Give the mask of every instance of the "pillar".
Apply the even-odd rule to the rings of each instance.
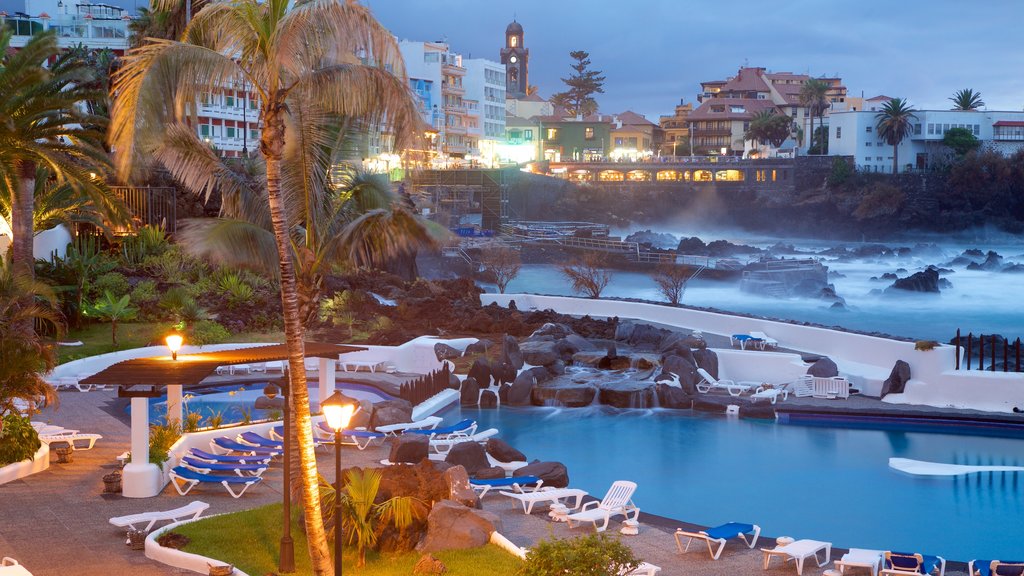
[[[167,385],[167,392],[168,396],[167,403],[167,418],[168,422],[177,421],[179,425],[183,424],[183,396],[182,385]]]
[[[162,490],[164,485],[162,470],[157,466],[149,462],[149,403],[147,397],[132,397],[131,402],[131,461],[124,468],[122,478],[123,487],[121,492],[125,497],[134,498],[143,498],[157,496]]]
[[[336,386],[336,372],[337,362],[332,358],[319,358],[319,381],[318,396],[321,403],[334,393]]]

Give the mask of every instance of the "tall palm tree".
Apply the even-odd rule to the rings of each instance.
[[[108,165],[108,157],[102,146],[105,119],[89,114],[81,103],[96,96],[86,86],[92,78],[90,68],[80,60],[59,57],[56,37],[52,31],[34,35],[20,51],[11,53],[8,49],[12,33],[8,27],[0,30],[0,111],[0,194],[7,196],[13,234],[12,249],[13,265],[20,276],[33,276],[33,214],[37,167],[45,167],[57,184],[67,184],[81,194],[98,198],[103,195],[101,187]],[[49,60],[55,63],[49,68],[44,66]]]
[[[46,167],[37,166],[34,182],[33,199],[33,231],[49,230],[58,225],[64,225],[69,228],[76,223],[86,223],[108,233],[112,226],[127,224],[130,220],[130,211],[127,207],[103,181],[95,181],[95,195],[83,195],[70,183],[56,181]],[[6,195],[0,195],[0,216],[10,220],[11,214],[11,198]]]
[[[778,114],[775,109],[769,109],[756,113],[751,120],[749,128],[743,137],[747,140],[751,140],[760,143],[768,143],[776,149],[780,146],[790,137],[792,124],[790,118],[783,114]]]
[[[893,147],[893,174],[898,173],[898,146],[913,130],[912,120],[917,118],[915,111],[905,99],[893,98],[884,104],[880,112],[876,114],[877,130],[880,137]]]
[[[954,105],[952,109],[960,111],[972,111],[986,105],[981,98],[981,92],[976,92],[969,88],[965,88],[957,91],[949,99]]]
[[[416,134],[421,120],[404,76],[404,66],[395,38],[373,18],[368,9],[350,0],[299,0],[240,0],[208,4],[191,19],[180,41],[155,40],[128,52],[114,82],[115,103],[109,140],[118,152],[117,161],[121,174],[129,174],[134,159],[149,152],[161,153],[163,140],[195,136],[184,117],[194,111],[202,93],[245,83],[259,96],[260,146],[266,169],[258,177],[266,193],[267,215],[273,231],[280,280],[291,392],[302,473],[302,502],[313,572],[323,576],[333,569],[320,508],[303,347],[304,334],[291,244],[298,223],[288,198],[299,195],[300,202],[319,203],[321,198],[300,199],[308,190],[281,170],[287,147],[299,144],[289,138],[288,125],[300,121],[298,110],[307,110],[314,120],[301,122],[315,127],[317,118],[345,117],[367,119],[366,125],[387,125],[399,150]],[[208,164],[185,156],[167,167],[184,181],[203,182]],[[312,128],[309,137],[327,139],[324,134]]]
[[[829,105],[827,97],[827,93],[830,88],[828,83],[819,79],[808,79],[802,86],[799,97],[800,104],[806,108],[810,121],[810,128],[808,134],[812,135],[810,139],[810,147],[814,146],[814,121],[815,117],[821,117]]]

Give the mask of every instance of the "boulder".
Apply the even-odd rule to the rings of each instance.
[[[566,339],[562,338],[555,341],[555,350],[561,360],[567,361],[571,360],[573,354],[577,351],[572,344],[569,343]]]
[[[468,376],[474,379],[480,387],[485,388],[489,387],[491,382],[491,367],[488,361],[483,358],[477,358],[473,363],[468,373]]]
[[[473,508],[480,508],[480,503],[479,498],[475,491],[470,485],[468,472],[464,466],[447,462],[453,465],[442,473],[449,489],[449,493],[448,498],[465,506]]]
[[[916,292],[933,293],[940,293],[938,282],[940,276],[935,268],[930,268],[905,278],[897,279],[890,287],[886,289],[886,293],[891,293],[896,290]]]
[[[535,379],[538,384],[549,381],[554,377],[547,367],[541,366],[536,366],[524,372],[530,373]]]
[[[450,389],[457,390],[461,390],[461,381],[455,373],[449,371],[449,375],[448,388]]]
[[[451,500],[443,500],[434,504],[428,516],[426,535],[417,547],[419,552],[434,552],[442,550],[476,548],[488,543],[491,535],[495,530],[494,522],[485,514]]]
[[[880,396],[882,398],[891,393],[896,394],[904,393],[906,383],[911,377],[911,370],[909,364],[902,360],[898,360],[895,364],[889,376],[883,383]]]
[[[270,398],[266,396],[260,396],[255,400],[254,407],[255,409],[270,410],[283,410],[285,401],[284,397],[280,397]]]
[[[523,357],[517,340],[513,336],[506,335],[503,340],[502,345],[502,359],[508,361],[517,371],[521,369],[525,362]]]
[[[713,350],[703,349],[693,351],[692,355],[697,367],[703,369],[716,378],[718,378],[719,370],[719,363],[717,355]]]
[[[416,563],[413,568],[413,575],[433,575],[444,574],[446,571],[446,566],[439,560],[428,554],[423,554]]]
[[[753,403],[741,404],[739,410],[739,417],[749,419],[762,419],[775,420],[776,416],[774,407],[768,402],[759,402]]]
[[[559,339],[571,334],[575,334],[574,330],[568,325],[560,323],[545,323],[531,334],[530,339],[533,339],[547,336],[553,339]]]
[[[479,470],[478,470],[474,478],[479,479],[504,479],[507,475],[504,469],[498,466],[493,466]]]
[[[444,461],[450,464],[464,467],[466,472],[472,477],[479,469],[486,468],[490,466],[484,447],[479,442],[462,442],[454,445],[447,454]]]
[[[568,487],[569,483],[568,473],[566,467],[561,462],[533,462],[521,468],[516,469],[513,476],[535,476],[543,480],[543,486],[548,487],[561,488]]]
[[[412,422],[412,404],[406,400],[398,399],[393,399],[375,403],[373,407],[373,411],[370,417],[369,427],[374,429],[379,426],[400,423]]]
[[[527,461],[526,456],[521,452],[502,440],[497,438],[491,438],[487,440],[485,447],[486,453],[501,462]]]
[[[565,384],[560,383],[552,385],[536,386],[532,389],[531,398],[532,404],[538,406],[549,406],[582,407],[591,405],[597,395],[597,389],[587,384],[567,383]]]
[[[531,393],[536,383],[536,379],[530,371],[524,371],[518,375],[508,391],[508,406],[527,406],[531,405]]]
[[[513,382],[517,375],[517,369],[509,362],[505,360],[496,361],[491,363],[491,374],[496,384],[509,383]]]
[[[725,413],[730,402],[726,400],[711,399],[706,397],[695,397],[693,401],[693,409],[697,411],[716,413]]]
[[[633,322],[629,321],[621,321],[616,326],[614,340],[624,342],[630,339],[637,325]]]
[[[429,438],[424,435],[403,435],[393,438],[388,460],[393,463],[399,463],[416,464],[424,460],[428,459],[429,449]]]
[[[674,386],[662,383],[658,383],[655,387],[655,392],[657,396],[659,404],[662,408],[677,409],[691,409],[693,401],[692,397],[685,393],[681,387]]]
[[[460,392],[460,404],[464,406],[475,406],[479,404],[480,388],[476,380],[472,377],[467,377],[463,380]]]
[[[620,408],[648,408],[654,406],[654,385],[650,382],[628,381],[604,383],[599,384],[599,403]]]
[[[536,366],[546,366],[551,364],[558,360],[561,356],[555,341],[526,341],[520,347],[524,361],[529,364]]]
[[[646,324],[637,324],[632,331],[627,341],[628,344],[636,348],[655,349],[660,345],[665,335],[665,330]]]
[[[434,352],[438,361],[453,360],[461,357],[462,353],[457,349],[443,342],[439,342],[434,345]]]
[[[828,357],[822,357],[813,363],[807,370],[807,374],[816,377],[820,377],[827,378],[839,376],[837,364]]]
[[[479,402],[479,407],[485,409],[493,409],[498,407],[498,396],[493,390],[485,390],[480,393]]]
[[[697,394],[696,385],[702,379],[696,371],[696,364],[689,359],[676,355],[672,355],[663,359],[662,368],[658,375],[655,377],[655,381],[674,381],[677,377],[683,391],[690,396]]]
[[[489,348],[493,346],[493,342],[487,339],[478,339],[477,341],[470,344],[466,347],[465,354],[485,354]]]
[[[545,367],[551,376],[559,376],[565,374],[566,369],[565,362],[560,359],[549,365]]]
[[[498,393],[498,399],[500,404],[508,404],[508,396],[511,385],[507,383],[503,383],[499,386]]]
[[[573,353],[584,351],[596,350],[598,346],[596,346],[588,340],[577,334],[570,334],[564,337],[565,342],[573,349]]]

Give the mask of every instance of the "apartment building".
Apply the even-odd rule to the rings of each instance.
[[[476,160],[483,166],[493,167],[499,164],[499,148],[505,140],[506,114],[506,94],[505,67],[499,63],[486,59],[478,58],[462,60],[467,72],[464,81],[467,97],[478,103],[478,118],[479,126],[474,135],[476,139],[478,152]]]
[[[670,116],[664,115],[659,117],[659,126],[664,134],[660,149],[662,156],[670,156],[689,155],[689,143],[690,131],[689,116],[693,111],[693,105],[681,100],[675,108],[674,114]]]
[[[13,32],[11,48],[22,48],[33,34],[46,30],[55,30],[59,48],[71,48],[81,45],[90,50],[108,49],[119,55],[127,51],[129,35],[128,25],[132,17],[122,8],[111,5],[70,0],[25,0],[24,11],[8,14],[0,10],[0,26],[9,27]]]
[[[642,115],[631,111],[627,111],[612,116],[612,127],[610,133],[611,143],[609,156],[612,160],[621,161],[638,161],[651,158],[660,147],[663,136],[662,129]]]

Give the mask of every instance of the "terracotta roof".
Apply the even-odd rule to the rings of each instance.
[[[1013,121],[1001,120],[994,123],[993,126],[1018,127],[1024,127],[1024,121]]]
[[[867,99],[867,101],[888,101],[892,100],[892,97],[890,97],[883,95],[880,95]]]
[[[724,92],[748,92],[752,91],[761,92],[766,92],[770,90],[764,76],[764,69],[760,68],[740,68],[736,76],[728,80],[722,90]]]
[[[187,386],[200,384],[204,379],[213,374],[218,366],[287,360],[288,353],[285,343],[194,354],[179,354],[177,361],[168,356],[131,359],[116,363],[98,373],[81,380],[81,384],[96,384],[126,387],[138,385],[150,386],[177,385]],[[305,357],[336,358],[341,354],[367,350],[363,347],[307,342],[305,346]]]
[[[643,115],[627,110],[617,115],[618,121],[625,125],[631,125],[652,126],[656,124],[646,119]]]
[[[776,108],[775,104],[769,100],[748,99],[740,98],[716,98],[707,100],[689,115],[688,121],[750,119],[757,113],[762,111]],[[744,112],[731,112],[731,106],[744,106]],[[721,112],[711,112],[712,106],[724,106],[725,110]]]

